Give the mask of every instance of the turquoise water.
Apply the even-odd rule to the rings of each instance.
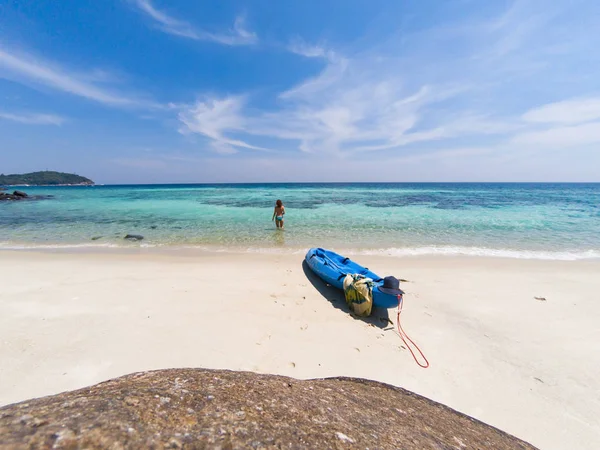
[[[475,254],[556,259],[600,258],[600,184],[453,184],[405,183],[397,184],[161,185],[72,187],[21,187],[31,195],[50,195],[50,199],[0,203],[0,248],[95,246],[190,246],[258,251],[270,251],[281,248],[300,249],[317,246],[351,250],[364,253],[405,254]],[[274,200],[281,198],[286,206],[285,231],[276,231],[271,219]],[[140,244],[122,240],[126,233],[143,235],[145,239]]]

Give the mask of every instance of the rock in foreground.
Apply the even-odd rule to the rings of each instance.
[[[171,369],[129,375],[79,390],[11,405],[0,408],[0,448],[23,449],[179,448],[329,448],[451,449],[458,448],[533,449],[531,445],[474,419],[411,392],[380,383],[360,379],[336,378],[301,381],[285,377],[241,372],[195,369]]]

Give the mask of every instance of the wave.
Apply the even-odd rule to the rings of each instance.
[[[126,246],[108,243],[103,243],[93,244],[89,243],[75,244],[33,244],[35,243],[27,244],[20,244],[0,242],[0,250],[23,250],[50,249],[74,249],[97,248],[127,248]]]
[[[523,250],[499,248],[447,246],[422,246],[424,247],[384,248],[344,248],[334,247],[333,250],[345,255],[354,256],[383,256],[394,257],[431,256],[467,256],[543,260],[570,261],[600,259],[600,250],[593,249],[577,251]],[[219,253],[248,253],[271,254],[291,254],[300,255],[306,253],[308,247],[246,247],[226,246],[161,244],[145,243],[98,243],[58,244],[37,244],[33,243],[19,244],[8,242],[0,242],[0,250],[58,250],[81,249],[120,249],[124,250],[136,248],[176,250],[190,250]]]
[[[57,250],[80,249],[120,249],[143,248],[152,248],[165,246],[162,244],[138,243],[125,243],[121,244],[113,243],[64,243],[48,244],[26,243],[20,243],[0,242],[0,250]]]
[[[494,257],[520,259],[553,260],[568,261],[591,259],[600,259],[600,250],[566,251],[527,250],[505,249],[499,249],[480,247],[459,247],[455,246],[441,247],[430,246],[428,247],[396,248],[364,249],[351,249],[345,253],[353,255],[370,255],[399,257],[418,256],[432,256],[436,255],[449,256],[469,256]]]

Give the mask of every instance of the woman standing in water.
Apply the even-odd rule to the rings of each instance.
[[[276,227],[279,229],[283,229],[284,227],[284,222],[283,217],[285,214],[285,208],[282,203],[282,201],[278,199],[276,202],[276,206],[275,206],[273,215],[272,220],[275,220]]]

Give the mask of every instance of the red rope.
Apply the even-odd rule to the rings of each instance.
[[[400,337],[403,341],[406,346],[411,353],[415,361],[420,367],[425,368],[429,368],[429,363],[427,359],[421,350],[407,334],[402,328],[400,321],[400,315],[402,311],[403,301],[403,297],[400,293],[398,296],[397,328]],[[407,343],[407,339],[417,349],[421,356],[424,360],[426,364],[424,365],[418,360],[410,345]]]

